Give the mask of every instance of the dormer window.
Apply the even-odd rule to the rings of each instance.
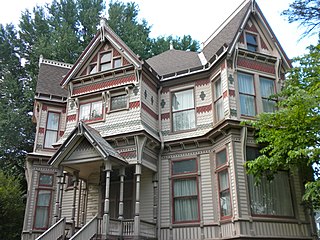
[[[258,45],[257,36],[253,34],[249,33],[245,33],[246,43],[247,45],[247,49],[250,51],[257,52],[258,50]]]
[[[102,106],[103,106],[101,99],[100,101],[97,101],[80,104],[79,119],[80,120],[87,121],[101,120],[103,117],[103,110]]]

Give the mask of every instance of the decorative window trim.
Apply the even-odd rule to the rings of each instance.
[[[259,34],[254,32],[248,31],[244,31],[244,37],[245,45],[248,51],[255,52],[260,52],[260,43]],[[247,35],[253,36],[255,39],[256,40],[256,44],[250,43],[248,43],[247,39]],[[251,47],[256,49],[254,50],[248,48],[252,48]]]
[[[171,161],[171,175],[172,197],[171,195],[172,201],[172,208],[171,206],[172,212],[172,220],[173,224],[190,223],[198,223],[200,220],[200,212],[199,193],[199,189],[198,168],[198,159],[196,158],[189,158],[187,159],[179,159]],[[196,219],[188,220],[176,220],[176,214],[175,201],[178,199],[196,199],[197,201],[196,211],[197,217]],[[189,179],[193,179],[195,180],[196,194],[192,195],[180,196],[175,196],[175,181],[184,180],[191,180]],[[193,171],[190,171],[178,173],[174,173],[174,164],[178,162],[188,161],[192,160],[196,161],[195,162],[195,167]]]
[[[58,141],[59,137],[60,126],[61,116],[61,112],[57,111],[48,110],[47,113],[46,124],[44,137],[43,142],[43,148],[46,149],[54,149],[54,148],[51,144],[51,147],[47,146],[46,147],[47,133],[50,132],[56,132],[56,141],[55,139],[54,143]],[[58,114],[59,116],[57,130],[52,129],[48,129],[48,124],[49,116],[51,113],[54,114]]]
[[[129,108],[129,88],[127,87],[124,88],[116,89],[109,91],[107,91],[108,101],[108,113],[110,113],[124,110],[128,110]],[[113,109],[112,106],[112,98],[116,97],[120,97],[118,96],[124,96],[126,100],[125,106],[119,108]]]
[[[103,97],[101,96],[96,97],[83,99],[79,99],[78,102],[78,112],[77,110],[78,116],[78,121],[91,122],[96,122],[103,121],[105,113]],[[92,104],[95,103],[100,103],[101,101],[101,114],[98,114],[102,116],[92,117],[90,119],[90,117],[93,113],[94,109],[92,111]],[[89,119],[81,119],[81,107],[89,104],[90,104],[89,107],[90,108],[89,113]]]

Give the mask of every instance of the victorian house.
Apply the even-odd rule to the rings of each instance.
[[[105,22],[79,58],[73,65],[40,58],[33,119],[36,124],[36,135],[33,153],[29,153],[26,162],[26,175],[28,183],[28,195],[22,236],[22,240],[47,239],[155,239],[163,240],[234,239],[314,239],[315,228],[309,211],[301,203],[303,188],[300,171],[280,171],[271,182],[263,178],[260,185],[255,185],[253,177],[246,174],[244,163],[255,158],[259,153],[252,129],[240,124],[241,120],[254,119],[258,113],[276,111],[277,99],[268,97],[280,90],[286,72],[291,66],[290,62],[260,9],[254,1],[245,0],[206,41],[201,52],[183,51],[172,49],[145,61],[141,60],[108,26]]]

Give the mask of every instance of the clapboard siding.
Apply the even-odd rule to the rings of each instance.
[[[143,168],[141,178],[141,187],[140,194],[141,198],[140,205],[140,215],[142,220],[147,220],[145,221],[153,222],[153,199],[154,195],[152,178],[152,171],[146,168]]]
[[[161,182],[161,196],[159,196],[161,199],[160,213],[161,217],[161,226],[164,227],[169,225],[171,221],[170,216],[171,216],[170,209],[170,198],[171,194],[170,189],[169,175],[170,173],[169,164],[169,160],[167,159],[162,159],[161,162],[162,167]]]
[[[173,228],[172,233],[173,231],[173,239],[176,240],[196,240],[201,239],[201,229],[198,227],[181,227],[177,228]]]
[[[213,203],[212,198],[213,200],[213,195],[212,190],[213,192],[212,177],[212,169],[210,161],[210,155],[208,154],[204,154],[200,156],[200,160],[201,180],[201,187],[202,211],[203,220],[204,224],[208,224],[213,222],[214,218]]]
[[[234,218],[237,218],[238,216],[238,207],[237,192],[237,188],[236,169],[234,158],[232,146],[232,143],[228,143],[226,147],[229,165],[230,165],[229,170],[230,191],[231,197],[231,202],[232,210],[233,214],[232,214]]]

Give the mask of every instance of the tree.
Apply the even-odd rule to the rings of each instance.
[[[9,239],[16,240],[21,239],[21,235],[22,225],[24,213],[23,192],[20,186],[20,180],[12,176],[4,174],[4,172],[0,170],[0,239]]]
[[[320,138],[320,82],[319,78],[320,74],[320,45],[309,47],[309,53],[301,57],[296,59],[297,67],[292,69],[286,81],[283,89],[279,95],[280,99],[278,103],[279,111],[272,113],[263,113],[258,116],[256,121],[249,122],[257,131],[257,142],[262,144],[261,155],[253,161],[248,161],[246,164],[247,171],[255,176],[260,177],[266,173],[270,179],[279,170],[288,170],[299,169],[303,175],[306,189],[304,197],[305,202],[311,204],[315,208],[320,208]]]
[[[305,36],[311,33],[318,33],[318,32],[320,25],[320,0],[295,0],[291,5],[290,3],[289,9],[285,10],[282,14],[288,17],[288,19],[290,23],[295,22],[300,22],[300,25],[305,27],[307,28],[303,36]]]

